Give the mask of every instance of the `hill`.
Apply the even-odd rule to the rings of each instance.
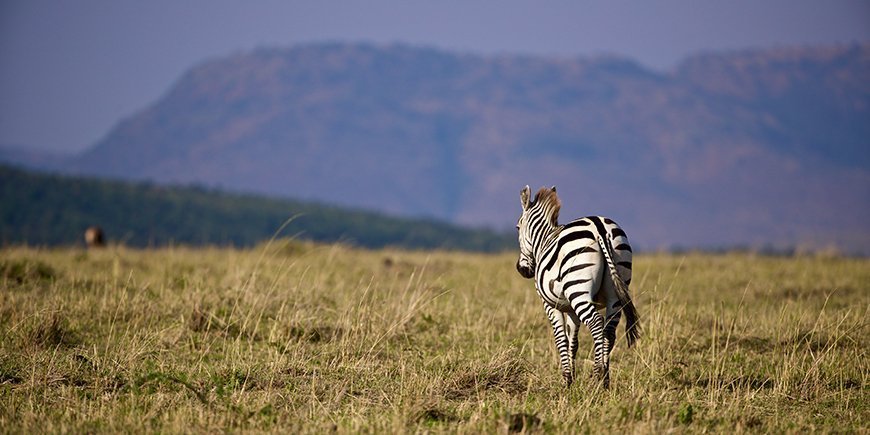
[[[199,245],[204,244],[249,246],[271,237],[288,218],[295,217],[280,234],[301,239],[329,242],[339,241],[365,247],[399,246],[409,248],[442,248],[485,251],[505,249],[515,243],[511,237],[483,230],[473,230],[430,220],[393,218],[381,214],[304,202],[267,198],[251,195],[221,193],[201,187],[167,187],[144,183],[135,184],[122,182],[31,173],[0,165],[0,240],[3,244],[22,243],[41,245],[81,244],[84,229],[98,223],[112,240],[133,246],[158,246],[170,243]]]
[[[637,245],[645,248],[754,245],[826,247],[833,245],[855,252],[870,244],[870,45],[797,48],[702,54],[690,57],[671,72],[651,71],[627,58],[554,58],[505,55],[481,56],[402,46],[318,44],[282,49],[263,49],[208,61],[191,69],[155,103],[116,125],[94,148],[62,165],[66,171],[163,183],[190,183],[367,208],[401,215],[434,217],[459,223],[510,228],[518,213],[517,193],[523,185],[559,185],[566,217],[606,214],[621,222]]]

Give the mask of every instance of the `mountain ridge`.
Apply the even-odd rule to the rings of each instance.
[[[260,50],[208,60],[187,71],[157,102],[120,122],[100,142],[65,166],[70,172],[157,182],[190,183],[367,208],[408,216],[429,216],[454,222],[507,228],[517,216],[515,197],[521,185],[559,185],[567,217],[601,213],[616,217],[646,247],[688,246],[833,244],[854,250],[868,246],[870,214],[865,198],[870,197],[870,44],[842,46],[739,51],[691,56],[668,72],[655,72],[631,60],[610,56],[586,58],[458,54],[430,48],[333,43]]]

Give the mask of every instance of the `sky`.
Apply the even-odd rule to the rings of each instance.
[[[747,0],[623,1],[409,0],[323,1],[145,0],[0,0],[0,145],[72,153],[94,146],[116,123],[159,99],[186,69],[205,60],[265,46],[282,47],[315,42],[399,43],[486,55],[502,53],[576,57],[606,54],[628,57],[660,72],[674,68],[683,57],[700,52],[801,45],[827,45],[870,41],[870,5],[868,1]]]

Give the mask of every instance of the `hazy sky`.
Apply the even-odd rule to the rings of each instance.
[[[186,69],[203,60],[261,46],[288,46],[307,42],[330,41],[398,42],[475,53],[519,53],[570,56],[582,56],[607,53],[630,57],[660,71],[673,67],[682,57],[697,51],[870,41],[870,1],[777,0],[773,1],[590,1],[376,0],[354,1],[125,0],[0,0],[0,144],[76,152],[94,144],[120,119],[130,115],[159,98]]]

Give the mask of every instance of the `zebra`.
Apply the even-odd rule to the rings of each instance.
[[[578,343],[578,327],[582,322],[590,330],[594,344],[594,375],[606,389],[609,385],[609,356],[616,338],[616,330],[623,312],[626,318],[626,334],[628,346],[633,346],[640,334],[638,315],[628,290],[631,279],[632,251],[625,232],[611,219],[599,216],[588,216],[559,226],[558,219],[561,204],[554,187],[540,189],[532,200],[530,187],[526,185],[520,193],[522,212],[517,224],[520,253],[516,268],[520,275],[528,279],[534,278],[536,288],[552,326],[562,373],[566,386],[570,387],[574,378],[574,364]],[[605,309],[605,318],[597,311],[603,305]]]

